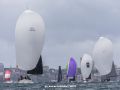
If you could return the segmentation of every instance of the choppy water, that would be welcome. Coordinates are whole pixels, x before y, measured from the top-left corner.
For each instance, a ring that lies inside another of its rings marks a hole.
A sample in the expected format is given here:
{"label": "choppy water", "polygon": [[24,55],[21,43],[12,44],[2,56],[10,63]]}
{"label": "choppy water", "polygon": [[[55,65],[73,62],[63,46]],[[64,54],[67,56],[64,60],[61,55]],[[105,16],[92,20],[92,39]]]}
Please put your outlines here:
{"label": "choppy water", "polygon": [[0,86],[0,90],[120,90],[120,82],[114,82],[104,83],[100,83],[96,82],[98,83],[41,83],[27,84],[16,84],[18,83],[14,84],[9,84],[1,83]]}

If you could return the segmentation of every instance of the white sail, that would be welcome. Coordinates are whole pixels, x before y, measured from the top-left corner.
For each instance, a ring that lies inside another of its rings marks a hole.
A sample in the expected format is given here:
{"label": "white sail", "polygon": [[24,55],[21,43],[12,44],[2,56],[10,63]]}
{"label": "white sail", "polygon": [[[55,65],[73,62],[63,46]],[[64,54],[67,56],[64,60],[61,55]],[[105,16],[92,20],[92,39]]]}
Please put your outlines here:
{"label": "white sail", "polygon": [[44,41],[45,31],[44,23],[42,17],[38,14],[30,10],[27,10],[23,12],[18,19],[17,23],[16,24],[15,38],[16,40],[16,63],[18,67],[19,68],[23,70],[30,70],[34,69],[37,64],[40,57]]}
{"label": "white sail", "polygon": [[106,75],[110,73],[112,68],[113,58],[113,47],[112,42],[108,39],[104,37],[100,37],[98,41],[96,42],[93,52],[93,58],[94,64],[98,71],[99,71],[100,75]]}
{"label": "white sail", "polygon": [[84,54],[82,58],[81,65],[81,71],[83,79],[84,80],[85,80],[90,76],[93,66],[93,61],[91,56],[87,54]]}

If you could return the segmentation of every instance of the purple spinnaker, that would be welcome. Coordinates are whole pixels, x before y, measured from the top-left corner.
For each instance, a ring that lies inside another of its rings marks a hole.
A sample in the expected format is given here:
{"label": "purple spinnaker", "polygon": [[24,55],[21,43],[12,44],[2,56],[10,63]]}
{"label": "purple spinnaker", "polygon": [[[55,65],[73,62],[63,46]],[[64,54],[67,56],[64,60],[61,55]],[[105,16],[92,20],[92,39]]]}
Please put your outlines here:
{"label": "purple spinnaker", "polygon": [[68,67],[67,77],[74,77],[76,75],[76,71],[77,67],[75,59],[74,60],[71,56]]}

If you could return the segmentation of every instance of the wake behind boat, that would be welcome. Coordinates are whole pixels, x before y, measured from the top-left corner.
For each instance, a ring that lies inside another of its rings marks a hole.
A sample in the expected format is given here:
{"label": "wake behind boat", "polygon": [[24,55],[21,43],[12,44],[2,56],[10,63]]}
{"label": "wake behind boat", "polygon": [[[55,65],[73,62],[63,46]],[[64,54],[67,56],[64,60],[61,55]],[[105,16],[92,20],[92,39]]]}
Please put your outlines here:
{"label": "wake behind boat", "polygon": [[35,83],[31,80],[25,79],[21,80],[17,83]]}

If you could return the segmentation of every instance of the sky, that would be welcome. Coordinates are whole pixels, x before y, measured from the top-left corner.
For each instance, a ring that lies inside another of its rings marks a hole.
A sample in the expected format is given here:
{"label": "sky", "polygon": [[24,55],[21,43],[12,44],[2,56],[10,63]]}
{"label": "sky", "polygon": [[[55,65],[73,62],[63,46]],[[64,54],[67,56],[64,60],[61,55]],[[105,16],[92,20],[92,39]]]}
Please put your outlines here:
{"label": "sky", "polygon": [[42,51],[43,62],[44,66],[47,65],[51,68],[58,68],[59,64],[63,68],[65,68],[71,56],[72,57],[76,60],[78,67],[80,67],[80,57],[81,57],[86,53],[90,54],[92,56],[93,49],[96,42],[100,36],[106,37],[110,39],[113,43],[114,57],[113,59],[115,63],[119,68],[120,66],[120,29],[120,4],[119,6],[120,1],[118,0],[0,0],[0,63],[4,63],[5,67],[15,67],[16,65],[15,44],[15,30],[16,22],[19,16],[23,12],[28,8],[36,12],[42,16],[45,23],[45,29],[46,31],[44,47]]}

